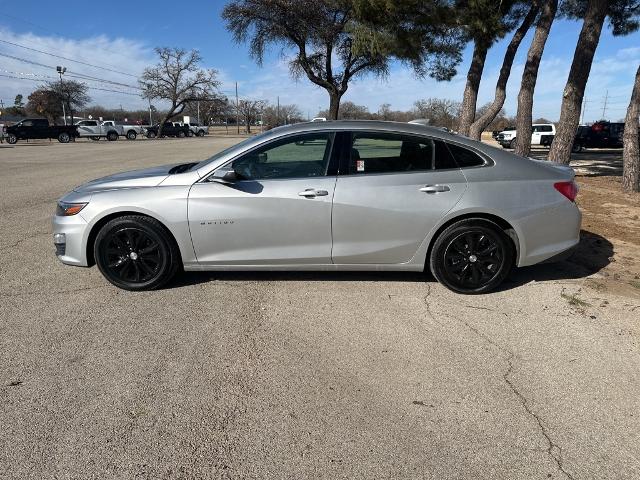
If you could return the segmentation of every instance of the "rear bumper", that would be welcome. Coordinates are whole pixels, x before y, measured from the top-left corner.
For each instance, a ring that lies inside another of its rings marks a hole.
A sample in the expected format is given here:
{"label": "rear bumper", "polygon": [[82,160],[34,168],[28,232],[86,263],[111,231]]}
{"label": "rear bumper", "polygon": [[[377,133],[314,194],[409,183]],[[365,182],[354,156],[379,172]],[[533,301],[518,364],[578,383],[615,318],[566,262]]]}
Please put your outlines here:
{"label": "rear bumper", "polygon": [[78,266],[88,266],[86,251],[86,245],[88,234],[88,224],[79,214],[67,217],[53,216],[53,225],[54,243],[57,258],[64,264]]}
{"label": "rear bumper", "polygon": [[520,220],[519,225],[522,231],[517,233],[520,237],[520,257],[518,263],[519,267],[532,265],[543,262],[560,261],[563,255],[570,256],[573,249],[579,244],[582,215],[575,203],[563,200],[560,204],[544,211],[529,216]]}

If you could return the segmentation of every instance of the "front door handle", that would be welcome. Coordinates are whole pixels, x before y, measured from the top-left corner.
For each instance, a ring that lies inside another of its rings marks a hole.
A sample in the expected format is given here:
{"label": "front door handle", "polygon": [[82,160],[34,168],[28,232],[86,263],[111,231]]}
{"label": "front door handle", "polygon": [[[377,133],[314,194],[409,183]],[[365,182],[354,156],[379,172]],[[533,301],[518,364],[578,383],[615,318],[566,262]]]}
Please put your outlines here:
{"label": "front door handle", "polygon": [[309,188],[310,189],[306,189],[303,191],[298,193],[299,196],[301,196],[309,198],[320,196],[326,196],[328,195],[328,191],[324,190],[320,190]]}
{"label": "front door handle", "polygon": [[450,187],[447,185],[427,185],[419,189],[421,192],[428,193],[438,193],[450,191]]}

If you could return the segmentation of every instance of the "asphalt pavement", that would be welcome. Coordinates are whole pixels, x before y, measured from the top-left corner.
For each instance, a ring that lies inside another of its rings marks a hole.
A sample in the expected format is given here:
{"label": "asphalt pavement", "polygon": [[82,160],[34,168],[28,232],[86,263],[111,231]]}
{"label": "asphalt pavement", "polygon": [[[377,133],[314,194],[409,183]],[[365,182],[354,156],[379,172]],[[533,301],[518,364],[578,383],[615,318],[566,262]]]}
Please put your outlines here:
{"label": "asphalt pavement", "polygon": [[63,144],[42,142],[0,147],[0,477],[6,479],[250,478],[467,479],[640,479],[640,301],[587,288],[590,272],[568,263],[527,268],[513,274],[501,291],[484,296],[462,296],[449,292],[428,276],[402,273],[188,273],[158,292],[132,293],[118,290],[103,279],[97,270],[64,266],[55,259],[50,223],[57,198],[83,181],[124,170],[202,159],[235,142],[237,137]]}

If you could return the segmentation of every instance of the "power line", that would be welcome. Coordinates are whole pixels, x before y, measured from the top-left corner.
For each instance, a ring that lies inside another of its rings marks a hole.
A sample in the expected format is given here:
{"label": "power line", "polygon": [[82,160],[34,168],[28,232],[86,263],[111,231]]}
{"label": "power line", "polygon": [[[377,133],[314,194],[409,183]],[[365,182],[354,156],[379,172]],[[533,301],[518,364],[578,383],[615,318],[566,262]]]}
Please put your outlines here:
{"label": "power line", "polygon": [[105,67],[92,64],[79,60],[77,60],[48,52],[23,45],[5,40],[1,39],[0,38],[0,42],[10,45],[22,48],[39,53],[62,59],[84,65],[120,74],[125,75],[136,78],[139,77],[136,75]]}
{"label": "power line", "polygon": [[[109,92],[117,93],[134,96],[139,96],[139,93],[126,92],[118,90],[108,89],[88,85],[88,89],[95,90]],[[38,82],[43,80],[42,79],[34,78],[28,78],[20,77],[12,75],[0,74],[0,77],[3,77],[16,79],[34,81]]]}

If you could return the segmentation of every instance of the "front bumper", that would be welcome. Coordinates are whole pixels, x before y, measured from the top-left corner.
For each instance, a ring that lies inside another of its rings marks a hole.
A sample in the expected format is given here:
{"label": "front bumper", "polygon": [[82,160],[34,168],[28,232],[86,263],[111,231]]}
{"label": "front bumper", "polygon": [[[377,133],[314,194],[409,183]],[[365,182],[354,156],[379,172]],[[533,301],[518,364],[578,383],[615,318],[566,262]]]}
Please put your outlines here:
{"label": "front bumper", "polygon": [[86,251],[87,240],[89,231],[87,222],[78,214],[71,216],[54,216],[52,222],[53,226],[54,242],[57,257],[63,264],[78,266],[88,266]]}

